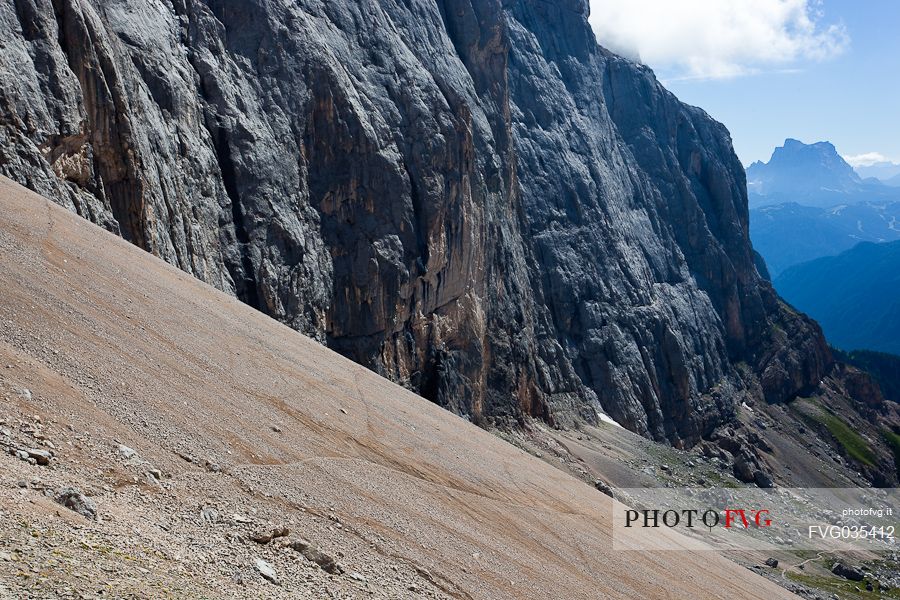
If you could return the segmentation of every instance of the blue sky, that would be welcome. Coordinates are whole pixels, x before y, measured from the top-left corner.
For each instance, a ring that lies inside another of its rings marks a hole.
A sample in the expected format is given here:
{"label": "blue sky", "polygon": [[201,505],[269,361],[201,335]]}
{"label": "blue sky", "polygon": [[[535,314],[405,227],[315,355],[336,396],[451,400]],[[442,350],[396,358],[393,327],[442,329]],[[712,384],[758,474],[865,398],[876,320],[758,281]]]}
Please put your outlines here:
{"label": "blue sky", "polygon": [[900,0],[591,0],[592,20],[600,42],[613,50],[639,57],[656,71],[659,78],[682,100],[701,107],[730,129],[738,156],[746,164],[759,159],[768,160],[772,150],[790,136],[805,142],[828,140],[846,157],[875,153],[900,163]]}

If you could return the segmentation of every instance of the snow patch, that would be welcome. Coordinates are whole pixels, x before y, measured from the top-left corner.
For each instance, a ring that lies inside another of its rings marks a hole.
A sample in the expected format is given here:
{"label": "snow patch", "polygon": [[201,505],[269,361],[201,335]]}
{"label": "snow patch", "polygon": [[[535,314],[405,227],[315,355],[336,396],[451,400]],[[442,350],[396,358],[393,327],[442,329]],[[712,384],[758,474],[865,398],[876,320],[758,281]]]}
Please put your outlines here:
{"label": "snow patch", "polygon": [[607,423],[623,429],[622,425],[603,412],[598,412],[597,414],[601,422]]}

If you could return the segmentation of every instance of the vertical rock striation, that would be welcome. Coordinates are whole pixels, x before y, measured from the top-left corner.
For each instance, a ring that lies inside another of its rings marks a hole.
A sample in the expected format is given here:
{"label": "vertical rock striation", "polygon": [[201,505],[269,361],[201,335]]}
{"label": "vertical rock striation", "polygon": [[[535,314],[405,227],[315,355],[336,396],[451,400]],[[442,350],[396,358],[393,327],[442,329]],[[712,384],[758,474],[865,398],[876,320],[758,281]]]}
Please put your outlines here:
{"label": "vertical rock striation", "polygon": [[746,391],[779,402],[815,385],[832,361],[817,325],[785,307],[756,270],[750,244],[745,177],[724,127],[668,93],[648,70],[598,47],[588,25],[586,0],[165,0],[10,0],[0,10],[0,171],[289,325],[459,413],[503,425],[531,415],[559,425],[596,417],[599,408],[639,433],[676,444],[691,444],[733,416],[735,397]]}

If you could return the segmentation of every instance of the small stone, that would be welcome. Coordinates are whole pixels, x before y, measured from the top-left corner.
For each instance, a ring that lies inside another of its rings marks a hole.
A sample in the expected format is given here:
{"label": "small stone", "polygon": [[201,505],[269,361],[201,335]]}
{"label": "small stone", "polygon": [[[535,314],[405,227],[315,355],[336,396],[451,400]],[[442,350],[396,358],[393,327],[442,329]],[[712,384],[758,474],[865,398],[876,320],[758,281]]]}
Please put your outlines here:
{"label": "small stone", "polygon": [[52,458],[52,454],[49,451],[31,448],[27,449],[29,457],[34,459],[38,465],[44,466],[49,465]]}
{"label": "small stone", "polygon": [[204,507],[201,511],[201,520],[207,523],[213,524],[219,521],[219,513],[215,508],[209,507]]}
{"label": "small stone", "polygon": [[282,430],[279,426],[275,425],[274,425],[270,427],[272,431],[278,433],[282,432]]}
{"label": "small stone", "polygon": [[259,544],[266,544],[277,538],[289,536],[290,530],[286,527],[277,527],[267,530],[254,532],[250,536],[251,540]]}
{"label": "small stone", "polygon": [[780,562],[776,559],[772,558],[769,558],[765,560],[765,565],[770,567],[773,568],[777,568],[779,563]]}
{"label": "small stone", "polygon": [[96,520],[96,506],[93,501],[82,494],[79,490],[72,488],[64,488],[56,498],[56,502],[91,520]]}
{"label": "small stone", "polygon": [[309,541],[302,539],[291,542],[290,547],[301,554],[308,560],[315,563],[328,573],[333,574],[339,574],[343,573],[343,568],[330,556],[313,546]]}
{"label": "small stone", "polygon": [[20,480],[17,482],[17,486],[20,488],[27,488],[28,485],[26,481],[24,480]]}
{"label": "small stone", "polygon": [[357,572],[353,572],[349,574],[350,578],[362,583],[366,583],[367,579],[361,574]]}
{"label": "small stone", "polygon": [[345,409],[343,408],[339,408],[340,412],[346,415],[349,412]]}
{"label": "small stone", "polygon": [[21,396],[27,401],[33,400],[32,399],[32,393],[29,389],[25,388],[23,388],[21,392]]}
{"label": "small stone", "polygon": [[254,565],[256,569],[264,579],[275,585],[279,585],[277,574],[273,566],[269,563],[261,559],[257,558]]}
{"label": "small stone", "polygon": [[870,592],[874,591],[874,588],[871,582],[866,582],[866,590]]}
{"label": "small stone", "polygon": [[133,449],[127,446],[120,444],[118,447],[118,452],[123,458],[127,460],[132,458],[136,456],[137,452]]}
{"label": "small stone", "polygon": [[594,486],[597,490],[610,497],[614,497],[614,493],[612,487],[605,482],[599,479],[594,481]]}

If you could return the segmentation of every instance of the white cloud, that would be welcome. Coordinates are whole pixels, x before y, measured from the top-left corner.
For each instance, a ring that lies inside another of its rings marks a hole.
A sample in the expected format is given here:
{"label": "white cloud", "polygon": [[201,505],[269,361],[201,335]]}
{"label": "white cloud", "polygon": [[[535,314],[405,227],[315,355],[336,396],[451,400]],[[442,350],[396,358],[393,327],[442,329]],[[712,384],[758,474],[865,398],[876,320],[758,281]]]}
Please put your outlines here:
{"label": "white cloud", "polygon": [[850,42],[843,24],[824,25],[819,2],[815,0],[590,0],[592,25],[600,43],[614,51],[633,57],[639,56],[642,62],[680,78],[728,78],[772,69],[783,70],[803,60],[825,60],[841,54]]}
{"label": "white cloud", "polygon": [[889,163],[894,162],[892,159],[878,152],[868,152],[863,154],[848,156],[844,156],[845,161],[853,167],[867,167],[879,163]]}

